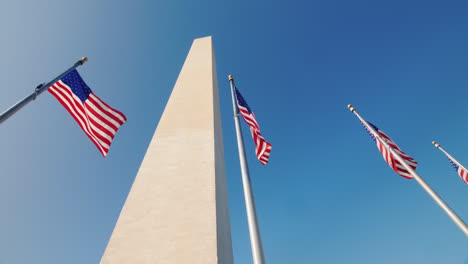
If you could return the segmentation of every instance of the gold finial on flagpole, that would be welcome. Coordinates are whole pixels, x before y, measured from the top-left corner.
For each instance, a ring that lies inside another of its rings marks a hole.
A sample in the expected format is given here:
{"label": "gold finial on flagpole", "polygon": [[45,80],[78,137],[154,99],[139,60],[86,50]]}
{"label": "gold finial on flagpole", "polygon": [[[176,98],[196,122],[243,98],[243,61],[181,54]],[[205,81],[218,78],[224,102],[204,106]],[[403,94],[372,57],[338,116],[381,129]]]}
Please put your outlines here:
{"label": "gold finial on flagpole", "polygon": [[432,141],[432,144],[437,148],[441,147],[440,146],[436,141]]}
{"label": "gold finial on flagpole", "polygon": [[354,113],[355,109],[350,103],[347,107],[349,108],[352,113],[353,111]]}
{"label": "gold finial on flagpole", "polygon": [[233,80],[233,75],[230,75],[228,76],[229,80]]}
{"label": "gold finial on flagpole", "polygon": [[82,57],[80,60],[75,63],[74,67],[77,67],[84,64],[84,63],[88,61],[88,58],[86,57]]}

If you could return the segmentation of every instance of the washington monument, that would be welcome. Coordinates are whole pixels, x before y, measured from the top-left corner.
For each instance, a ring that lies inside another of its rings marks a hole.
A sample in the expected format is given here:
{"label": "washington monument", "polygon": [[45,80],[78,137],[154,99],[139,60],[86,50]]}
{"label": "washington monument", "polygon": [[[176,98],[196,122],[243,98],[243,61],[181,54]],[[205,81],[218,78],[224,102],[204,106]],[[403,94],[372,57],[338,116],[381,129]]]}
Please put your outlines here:
{"label": "washington monument", "polygon": [[215,57],[211,37],[195,39],[186,59],[130,191],[100,263],[141,263],[208,264],[233,263],[224,159]]}

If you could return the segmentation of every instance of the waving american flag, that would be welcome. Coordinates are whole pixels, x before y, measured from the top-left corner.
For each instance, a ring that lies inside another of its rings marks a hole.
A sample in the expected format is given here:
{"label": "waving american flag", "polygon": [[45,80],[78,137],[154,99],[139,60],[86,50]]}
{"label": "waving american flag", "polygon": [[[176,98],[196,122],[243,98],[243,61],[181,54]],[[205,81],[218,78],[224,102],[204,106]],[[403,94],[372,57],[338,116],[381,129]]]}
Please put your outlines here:
{"label": "waving american flag", "polygon": [[468,172],[463,166],[456,164],[458,163],[454,161],[448,157],[449,161],[457,172],[458,174],[464,182],[468,184]]}
{"label": "waving american flag", "polygon": [[73,70],[47,89],[65,108],[71,115],[89,138],[93,142],[104,157],[107,155],[112,141],[119,127],[126,122],[126,118],[124,114],[112,108],[95,95],[83,80],[77,70]]}
{"label": "waving american flag", "polygon": [[235,91],[237,104],[239,111],[245,122],[249,125],[252,136],[255,144],[256,150],[256,155],[259,161],[264,165],[268,164],[270,154],[272,147],[270,143],[265,140],[260,132],[260,128],[257,122],[254,114],[251,110],[247,103],[240,93],[236,87]]}
{"label": "waving american flag", "polygon": [[[371,137],[376,144],[379,150],[382,154],[384,159],[389,166],[397,173],[401,176],[408,179],[412,179],[413,177],[405,168],[394,156],[385,146],[380,140],[376,139],[376,135],[371,131],[361,122],[364,127]],[[417,162],[412,158],[402,151],[396,144],[393,140],[382,131],[374,125],[368,122],[367,122],[378,134],[378,136],[390,146],[406,163],[408,165],[414,170],[415,170],[417,166]]]}
{"label": "waving american flag", "polygon": [[438,144],[437,142],[433,141],[432,144],[437,148],[443,152],[447,157],[449,161],[463,181],[468,184],[468,172],[466,168],[465,168],[453,157]]}

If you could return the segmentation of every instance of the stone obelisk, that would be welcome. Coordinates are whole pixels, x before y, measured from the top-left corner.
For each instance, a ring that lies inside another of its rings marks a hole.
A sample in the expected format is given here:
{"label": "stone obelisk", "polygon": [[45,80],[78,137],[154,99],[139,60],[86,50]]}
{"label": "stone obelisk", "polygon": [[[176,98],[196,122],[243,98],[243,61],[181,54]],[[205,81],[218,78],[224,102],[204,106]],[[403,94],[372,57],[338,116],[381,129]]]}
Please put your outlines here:
{"label": "stone obelisk", "polygon": [[211,37],[195,39],[146,153],[103,256],[100,263],[119,264],[147,263],[166,264],[204,264],[233,263],[223,148],[215,58]]}

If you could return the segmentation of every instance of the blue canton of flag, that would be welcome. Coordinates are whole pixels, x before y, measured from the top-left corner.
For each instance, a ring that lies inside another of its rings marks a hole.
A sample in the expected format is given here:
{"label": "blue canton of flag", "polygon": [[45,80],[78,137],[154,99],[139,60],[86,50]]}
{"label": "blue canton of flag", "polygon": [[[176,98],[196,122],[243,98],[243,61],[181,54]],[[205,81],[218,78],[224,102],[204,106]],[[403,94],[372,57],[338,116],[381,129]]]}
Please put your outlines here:
{"label": "blue canton of flag", "polygon": [[449,161],[463,181],[468,184],[468,171],[464,168],[461,166],[460,166],[453,161],[451,160],[453,159],[449,158],[448,157]]}
{"label": "blue canton of flag", "polygon": [[456,163],[454,163],[449,157],[448,159],[449,161],[456,171],[458,171],[459,167]]}

